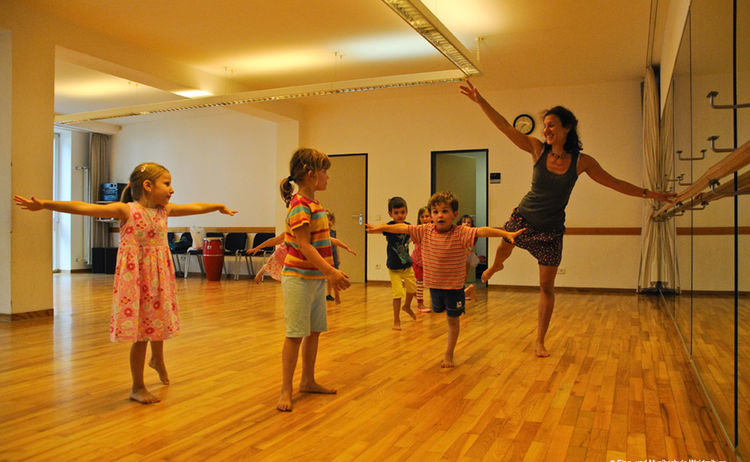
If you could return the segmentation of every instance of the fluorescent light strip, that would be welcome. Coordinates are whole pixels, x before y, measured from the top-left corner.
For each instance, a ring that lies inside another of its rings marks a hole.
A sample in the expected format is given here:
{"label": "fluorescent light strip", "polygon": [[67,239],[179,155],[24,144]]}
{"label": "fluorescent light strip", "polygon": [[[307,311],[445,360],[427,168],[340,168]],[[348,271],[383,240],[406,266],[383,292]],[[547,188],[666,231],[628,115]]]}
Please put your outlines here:
{"label": "fluorescent light strip", "polygon": [[472,59],[471,54],[461,43],[420,0],[381,0],[386,4],[455,65],[468,77],[482,72]]}
{"label": "fluorescent light strip", "polygon": [[185,110],[228,106],[236,104],[243,104],[283,100],[306,97],[338,94],[392,88],[408,87],[444,83],[454,83],[462,81],[465,77],[463,73],[456,70],[451,70],[363,79],[263,90],[244,92],[234,94],[150,104],[71,114],[55,115],[55,124],[70,124],[89,121]]}

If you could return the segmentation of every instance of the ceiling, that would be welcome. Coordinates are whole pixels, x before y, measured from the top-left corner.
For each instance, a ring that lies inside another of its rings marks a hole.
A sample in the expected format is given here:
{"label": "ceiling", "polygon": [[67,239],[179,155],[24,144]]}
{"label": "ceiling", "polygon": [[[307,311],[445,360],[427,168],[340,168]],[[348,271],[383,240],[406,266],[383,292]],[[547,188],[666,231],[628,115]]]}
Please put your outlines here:
{"label": "ceiling", "polygon": [[[26,0],[24,4],[104,39],[108,44],[87,58],[80,50],[58,49],[55,77],[55,111],[64,114],[183,99],[173,91],[192,89],[219,94],[358,79],[456,69],[381,0],[161,0]],[[566,0],[422,0],[472,54],[479,48],[479,64],[483,75],[473,78],[485,91],[640,79],[646,62],[651,0]],[[295,99],[304,106],[326,97]],[[377,97],[378,91],[371,91],[366,97]]]}

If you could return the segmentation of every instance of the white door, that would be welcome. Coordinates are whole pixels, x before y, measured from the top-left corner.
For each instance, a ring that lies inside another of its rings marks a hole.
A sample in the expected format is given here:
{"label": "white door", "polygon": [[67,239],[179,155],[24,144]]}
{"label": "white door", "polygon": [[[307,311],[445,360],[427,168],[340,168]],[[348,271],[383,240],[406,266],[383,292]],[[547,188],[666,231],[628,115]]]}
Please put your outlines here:
{"label": "white door", "polygon": [[340,261],[340,269],[349,276],[350,282],[364,283],[366,279],[366,236],[364,225],[366,218],[367,178],[367,154],[355,154],[351,155],[329,155],[332,166],[328,172],[329,178],[327,190],[316,193],[316,196],[324,207],[334,213],[336,219],[334,228],[337,232],[337,238],[346,244],[356,252],[355,256],[342,249],[338,249]]}

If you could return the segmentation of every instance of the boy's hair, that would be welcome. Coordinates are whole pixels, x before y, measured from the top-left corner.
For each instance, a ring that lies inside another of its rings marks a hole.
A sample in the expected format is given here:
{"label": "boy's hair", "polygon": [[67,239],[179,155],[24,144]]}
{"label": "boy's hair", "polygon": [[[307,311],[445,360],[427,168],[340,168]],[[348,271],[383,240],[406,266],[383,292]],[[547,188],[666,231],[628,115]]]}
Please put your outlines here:
{"label": "boy's hair", "polygon": [[327,209],[326,208],[326,212],[329,223],[335,223],[335,216],[333,212]]}
{"label": "boy's hair", "polygon": [[407,206],[405,199],[399,196],[395,196],[391,198],[390,198],[388,202],[388,211],[391,212],[395,209],[400,208],[406,208]]}
{"label": "boy's hair", "polygon": [[138,201],[144,192],[143,183],[148,180],[154,182],[162,175],[169,172],[165,167],[160,164],[149,162],[137,165],[130,176],[128,185],[124,189],[120,197],[121,202],[131,202]]}
{"label": "boy's hair", "polygon": [[329,169],[331,165],[330,160],[326,154],[315,149],[309,148],[300,148],[293,154],[289,165],[290,175],[282,180],[280,184],[280,193],[287,207],[291,201],[294,189],[291,180],[299,184],[309,172],[315,173],[321,170],[325,170]]}
{"label": "boy's hair", "polygon": [[451,207],[453,212],[457,212],[458,208],[458,200],[456,196],[451,192],[437,192],[433,194],[430,198],[428,202],[428,206],[430,210],[435,206],[439,204],[445,204]]}

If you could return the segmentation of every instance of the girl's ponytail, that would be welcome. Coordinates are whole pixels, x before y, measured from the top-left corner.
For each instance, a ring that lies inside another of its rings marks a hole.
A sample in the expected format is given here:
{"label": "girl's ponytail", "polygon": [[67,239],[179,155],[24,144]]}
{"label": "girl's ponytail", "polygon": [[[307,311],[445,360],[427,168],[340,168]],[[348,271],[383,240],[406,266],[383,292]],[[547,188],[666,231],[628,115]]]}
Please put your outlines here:
{"label": "girl's ponytail", "polygon": [[286,206],[288,207],[290,203],[293,196],[293,191],[294,189],[291,183],[292,180],[290,175],[290,177],[285,178],[281,181],[280,186],[280,190],[282,198],[284,201]]}
{"label": "girl's ponytail", "polygon": [[123,189],[120,200],[122,202],[128,203],[129,202],[133,202],[134,200],[132,195],[132,191],[130,183],[128,183],[124,189]]}

